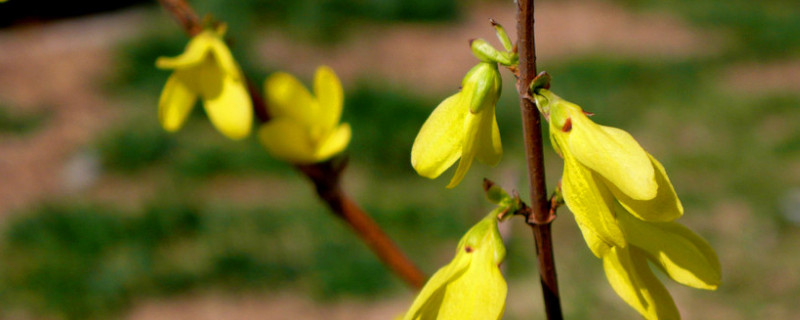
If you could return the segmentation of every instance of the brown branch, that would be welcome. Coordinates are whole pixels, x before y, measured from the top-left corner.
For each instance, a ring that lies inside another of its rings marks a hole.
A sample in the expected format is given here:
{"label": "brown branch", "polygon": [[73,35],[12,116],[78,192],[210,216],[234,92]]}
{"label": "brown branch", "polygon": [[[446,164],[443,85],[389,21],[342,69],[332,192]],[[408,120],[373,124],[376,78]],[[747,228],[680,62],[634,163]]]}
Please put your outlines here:
{"label": "brown branch", "polygon": [[531,226],[536,245],[536,251],[546,313],[548,319],[563,319],[558,290],[553,252],[551,230],[551,223],[554,217],[550,210],[550,203],[546,197],[545,174],[544,168],[540,113],[531,100],[527,98],[529,85],[537,73],[536,66],[534,28],[534,5],[533,0],[518,0],[517,32],[518,36],[517,46],[519,55],[519,77],[517,81],[517,88],[520,95],[520,103],[523,125],[523,131],[530,184],[531,205],[532,213],[527,216],[527,223]]}
{"label": "brown branch", "polygon": [[[340,176],[345,166],[343,162],[326,161],[326,162],[308,165],[294,165],[297,169],[306,175],[313,183],[320,198],[325,201],[334,214],[344,220],[382,261],[386,265],[413,288],[420,289],[424,285],[426,277],[416,266],[393,242],[373,220],[350,198],[345,194],[341,187]],[[190,36],[200,33],[203,29],[201,21],[192,8],[185,0],[158,0],[161,4],[177,21]],[[270,119],[267,106],[257,86],[247,78],[248,91],[251,97],[256,118],[261,123],[266,123]]]}

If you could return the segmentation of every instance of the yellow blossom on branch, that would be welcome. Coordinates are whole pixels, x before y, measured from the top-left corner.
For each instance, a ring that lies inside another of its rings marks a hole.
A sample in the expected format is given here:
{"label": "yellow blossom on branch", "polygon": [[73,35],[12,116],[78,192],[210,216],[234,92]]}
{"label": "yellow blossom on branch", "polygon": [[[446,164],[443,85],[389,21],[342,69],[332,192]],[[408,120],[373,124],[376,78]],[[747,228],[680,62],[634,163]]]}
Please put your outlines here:
{"label": "yellow blossom on branch", "polygon": [[588,118],[585,112],[577,105],[562,99],[546,89],[539,89],[535,94],[537,106],[549,117],[550,137],[554,148],[564,159],[564,170],[561,183],[565,202],[573,213],[589,247],[597,257],[602,257],[612,246],[626,247],[626,240],[616,220],[614,210],[615,200],[637,218],[648,221],[671,221],[683,215],[683,208],[662,165],[645,151],[631,135],[620,129],[598,125]]}
{"label": "yellow blossom on branch", "polygon": [[202,99],[205,110],[214,126],[222,133],[232,139],[242,139],[249,134],[252,123],[252,104],[242,72],[222,38],[224,31],[206,30],[192,38],[183,54],[173,58],[161,57],[156,61],[157,68],[174,70],[162,92],[159,103],[159,120],[166,131],[174,132],[181,128],[198,98]]}
{"label": "yellow blossom on branch", "polygon": [[504,312],[507,290],[507,286],[498,266],[505,258],[505,248],[497,226],[497,213],[493,211],[465,234],[459,242],[455,256],[450,263],[437,271],[428,281],[418,295],[402,320],[425,320],[429,319],[452,320],[493,320],[502,318]]}
{"label": "yellow blossom on branch", "polygon": [[265,82],[266,96],[271,120],[259,129],[259,138],[263,145],[273,156],[292,163],[305,164],[324,161],[346,149],[351,137],[351,130],[348,123],[339,124],[342,112],[344,95],[340,81],[331,68],[322,65],[316,70],[313,87],[314,96],[293,76],[287,73],[279,72],[272,75]]}

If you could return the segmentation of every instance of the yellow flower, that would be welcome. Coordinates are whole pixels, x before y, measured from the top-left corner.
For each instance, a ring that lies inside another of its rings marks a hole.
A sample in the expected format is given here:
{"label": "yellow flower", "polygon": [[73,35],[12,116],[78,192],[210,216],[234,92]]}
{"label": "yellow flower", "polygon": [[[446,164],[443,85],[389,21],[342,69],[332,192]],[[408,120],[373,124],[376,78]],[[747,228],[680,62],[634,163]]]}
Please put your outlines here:
{"label": "yellow flower", "polygon": [[507,287],[498,266],[505,258],[505,249],[497,227],[496,212],[493,212],[469,230],[460,240],[454,259],[447,265],[436,272],[428,281],[402,319],[407,320],[437,319],[444,320],[483,320],[500,319],[504,312]]}
{"label": "yellow flower", "polygon": [[203,98],[203,104],[211,122],[220,132],[232,139],[242,139],[249,134],[252,122],[252,105],[241,70],[222,39],[222,32],[207,30],[192,38],[182,55],[172,58],[160,57],[156,62],[157,67],[163,69],[174,69],[173,73],[169,78],[162,92],[159,103],[159,118],[162,125],[167,131],[173,132],[179,130],[199,97]]}
{"label": "yellow flower", "polygon": [[599,125],[590,120],[580,107],[562,99],[545,88],[536,91],[535,99],[540,109],[549,116],[550,136],[554,148],[564,159],[564,170],[561,183],[565,202],[573,213],[589,247],[597,257],[601,257],[613,247],[626,247],[626,241],[616,219],[614,211],[615,199],[627,210],[637,218],[648,221],[671,221],[683,215],[683,208],[662,165],[645,151],[627,132],[616,128]]}
{"label": "yellow flower", "polygon": [[269,110],[272,119],[259,129],[259,138],[263,145],[273,156],[293,163],[306,164],[324,161],[346,149],[351,137],[351,128],[347,123],[339,124],[343,106],[343,92],[341,84],[337,76],[329,67],[321,66],[316,71],[314,82],[314,98],[309,92],[295,77],[287,73],[279,72],[272,75],[266,80],[265,87]]}
{"label": "yellow flower", "polygon": [[450,167],[456,160],[461,159],[454,175],[447,187],[452,188],[458,185],[464,177],[475,158],[494,167],[502,157],[502,147],[495,114],[495,107],[501,91],[502,84],[496,62],[480,62],[467,73],[462,82],[462,90],[439,104],[423,125],[414,142],[411,154],[411,163],[419,175],[432,179],[437,177]]}
{"label": "yellow flower", "polygon": [[603,264],[608,281],[619,296],[647,319],[679,319],[680,315],[669,293],[654,275],[647,262],[650,261],[675,281],[684,285],[700,289],[715,290],[721,282],[721,268],[716,254],[707,242],[687,228],[675,222],[646,222],[632,216],[623,210],[619,210],[618,218],[630,245],[626,248],[614,247],[603,258]]}

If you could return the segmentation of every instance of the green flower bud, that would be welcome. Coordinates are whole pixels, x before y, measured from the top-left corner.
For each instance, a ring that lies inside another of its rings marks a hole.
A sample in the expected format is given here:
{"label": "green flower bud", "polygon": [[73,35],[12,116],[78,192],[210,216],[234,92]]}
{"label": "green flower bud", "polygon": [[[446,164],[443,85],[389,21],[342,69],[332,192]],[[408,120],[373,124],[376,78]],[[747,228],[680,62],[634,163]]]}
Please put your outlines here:
{"label": "green flower bud", "polygon": [[474,56],[484,62],[499,63],[508,66],[516,64],[518,59],[516,55],[511,52],[500,52],[483,39],[474,39],[470,41],[470,46]]}
{"label": "green flower bud", "polygon": [[469,105],[470,112],[476,114],[483,110],[487,107],[496,105],[502,89],[502,79],[496,64],[487,62],[481,62],[470,70],[465,76],[462,81],[462,94],[461,99]]}

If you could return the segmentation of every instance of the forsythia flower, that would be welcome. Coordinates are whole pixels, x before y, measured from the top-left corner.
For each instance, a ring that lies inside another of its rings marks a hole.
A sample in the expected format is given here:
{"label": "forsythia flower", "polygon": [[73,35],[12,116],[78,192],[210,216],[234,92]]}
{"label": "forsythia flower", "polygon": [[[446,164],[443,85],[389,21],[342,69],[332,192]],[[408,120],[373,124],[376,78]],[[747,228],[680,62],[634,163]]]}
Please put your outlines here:
{"label": "forsythia flower", "polygon": [[266,149],[274,156],[290,162],[304,164],[324,161],[345,149],[351,137],[351,129],[347,123],[339,124],[343,106],[343,92],[341,84],[334,71],[324,65],[317,69],[314,80],[314,98],[308,91],[295,77],[287,73],[279,72],[272,75],[266,80],[265,87],[269,110],[272,119],[259,129],[259,138]]}
{"label": "forsythia flower", "polygon": [[683,208],[662,165],[645,151],[627,132],[616,128],[599,125],[590,120],[579,106],[562,99],[546,89],[539,89],[534,96],[538,105],[549,116],[550,136],[553,146],[564,159],[564,170],[561,183],[565,202],[573,213],[589,247],[597,257],[603,257],[613,246],[626,247],[626,240],[615,218],[614,207],[615,198],[627,210],[636,217],[648,221],[671,221],[683,215]]}
{"label": "forsythia flower", "polygon": [[457,169],[447,188],[452,188],[458,185],[465,175],[475,158],[494,167],[502,157],[502,147],[495,114],[495,107],[501,91],[502,83],[496,62],[481,62],[468,72],[462,81],[461,91],[449,97],[439,104],[423,125],[414,142],[411,154],[411,163],[415,170],[422,176],[433,179],[439,176],[457,160],[461,159]]}
{"label": "forsythia flower", "polygon": [[699,289],[715,290],[720,283],[721,269],[717,256],[705,240],[680,224],[673,222],[646,222],[632,216],[623,210],[619,210],[618,219],[629,242],[629,247],[614,247],[602,258],[606,275],[611,286],[623,300],[635,309],[647,319],[679,319],[680,315],[670,295],[652,272],[646,260],[649,260],[676,282]]}
{"label": "forsythia flower", "polygon": [[537,107],[548,117],[551,141],[555,150],[564,158],[564,169],[561,185],[564,200],[574,215],[588,246],[597,257],[602,259],[608,281],[619,296],[647,319],[679,319],[680,315],[670,295],[648,266],[648,259],[676,282],[699,289],[715,290],[720,283],[721,269],[717,256],[707,242],[688,229],[673,221],[683,214],[683,208],[662,165],[649,154],[624,130],[598,125],[591,121],[580,107],[562,99],[545,88],[537,88],[534,93]]}
{"label": "forsythia flower", "polygon": [[498,266],[505,258],[505,249],[497,227],[496,213],[494,211],[469,230],[460,240],[454,259],[447,265],[436,272],[428,281],[402,319],[407,320],[449,319],[456,320],[485,320],[500,319],[504,312],[507,287]]}
{"label": "forsythia flower", "polygon": [[203,99],[203,104],[211,122],[220,132],[232,139],[242,139],[249,134],[252,122],[252,105],[241,70],[222,39],[223,31],[206,30],[192,38],[183,54],[174,58],[159,57],[155,64],[162,69],[174,69],[173,73],[169,78],[162,92],[159,103],[159,118],[162,125],[167,131],[173,132],[179,130],[199,97]]}

